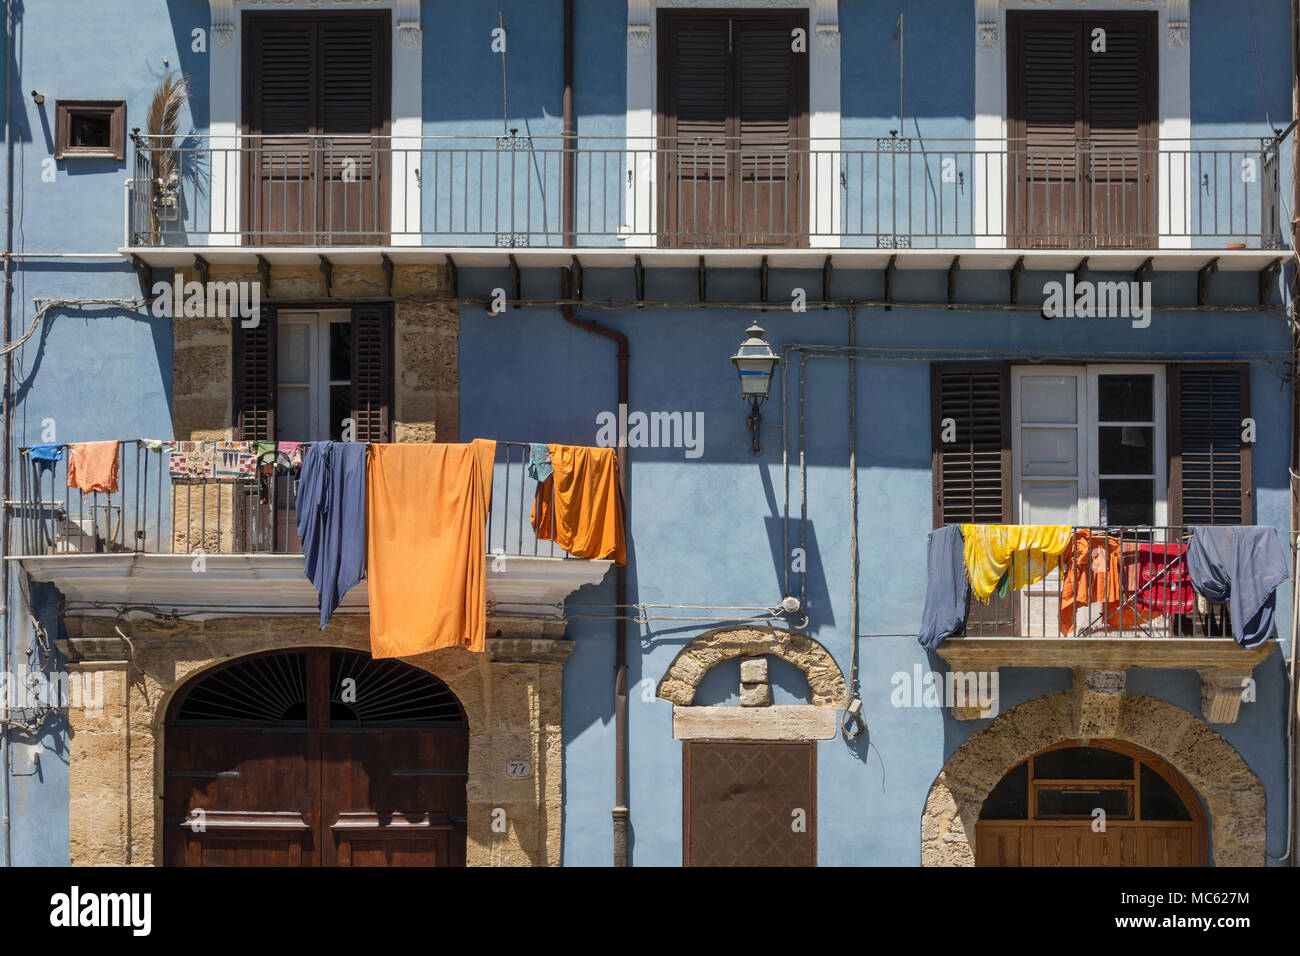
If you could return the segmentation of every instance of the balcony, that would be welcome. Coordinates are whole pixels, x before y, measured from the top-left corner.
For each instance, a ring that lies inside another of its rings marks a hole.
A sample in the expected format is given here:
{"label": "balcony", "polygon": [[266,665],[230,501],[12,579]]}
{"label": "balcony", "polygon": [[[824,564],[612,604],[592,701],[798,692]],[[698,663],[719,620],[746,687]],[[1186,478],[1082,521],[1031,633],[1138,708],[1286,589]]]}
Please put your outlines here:
{"label": "balcony", "polygon": [[[1199,268],[1216,256],[1222,268],[1262,268],[1284,243],[1279,174],[1279,139],[1200,139],[1118,148],[1082,141],[1053,151],[1004,141],[897,138],[810,140],[797,150],[698,140],[687,145],[581,138],[575,146],[558,137],[511,135],[496,137],[187,137],[176,148],[136,135],[133,178],[128,186],[124,254],[136,254],[151,265],[190,265],[195,251],[218,263],[326,252],[342,261],[441,261],[446,254],[464,252],[467,264],[504,264],[507,254],[543,265],[567,265],[574,250],[595,264],[641,256],[650,264],[743,263],[773,251],[781,261],[820,263],[829,248],[843,261],[867,264],[897,256],[900,268],[946,266],[956,250],[1009,267],[1024,252],[1030,269],[1077,261],[1081,249],[1120,268],[1136,268],[1151,254],[1205,250],[1170,268]],[[566,162],[572,165],[574,221],[566,230],[563,188]]]}
{"label": "balcony", "polygon": [[[1092,527],[1076,527],[1058,568],[1034,580],[1041,571],[1024,551],[1014,554],[1006,581],[1029,580],[1028,586],[995,593],[986,604],[972,598],[964,634],[951,637],[936,651],[955,672],[981,672],[1004,666],[1070,667],[1077,676],[1099,673],[1121,674],[1130,667],[1195,668],[1202,678],[1202,706],[1208,720],[1219,723],[1234,722],[1243,699],[1243,690],[1255,667],[1272,653],[1275,641],[1269,639],[1252,649],[1243,649],[1234,642],[1229,606],[1211,604],[1193,590],[1185,556],[1191,537],[1187,527]],[[953,707],[954,717],[967,720],[980,716],[979,708],[962,705]]]}
{"label": "balcony", "polygon": [[[167,450],[152,450],[148,441],[128,440],[119,442],[119,490],[112,494],[82,492],[66,485],[67,454],[44,470],[21,448],[12,557],[32,580],[54,583],[63,594],[68,614],[130,614],[183,615],[193,618],[272,613],[315,613],[318,595],[306,576],[294,507],[300,471],[284,455],[258,462],[258,473],[229,478],[186,478],[169,475]],[[574,559],[549,542],[535,539],[528,516],[536,483],[524,473],[530,446],[499,441],[487,530],[487,600],[489,617],[529,618],[544,627],[563,624],[565,598],[579,587],[600,582],[613,561]],[[369,608],[365,580],[345,595],[339,612],[366,613]]]}

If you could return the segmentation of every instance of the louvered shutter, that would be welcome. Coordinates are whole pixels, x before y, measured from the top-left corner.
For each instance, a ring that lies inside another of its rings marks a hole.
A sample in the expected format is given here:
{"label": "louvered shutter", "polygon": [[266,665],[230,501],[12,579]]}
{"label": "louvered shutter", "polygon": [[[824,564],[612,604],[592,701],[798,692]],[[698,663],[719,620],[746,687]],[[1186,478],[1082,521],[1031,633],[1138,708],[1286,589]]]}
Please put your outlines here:
{"label": "louvered shutter", "polygon": [[[1141,247],[1153,244],[1155,173],[1153,159],[1142,151],[1155,148],[1156,65],[1158,61],[1154,14],[1063,14],[1012,11],[1008,13],[1008,98],[1012,183],[1008,196],[1008,218],[1013,245],[1024,247]],[[1105,52],[1092,51],[1094,29],[1105,30]]]}
{"label": "louvered shutter", "polygon": [[[936,363],[932,365],[932,416],[933,438],[932,469],[934,501],[933,514],[935,527],[957,523],[1003,523],[1011,521],[1011,439],[1009,405],[1009,367],[1000,363]],[[944,442],[946,418],[954,421],[953,442]]]}
{"label": "louvered shutter", "polygon": [[728,233],[728,120],[731,110],[729,22],[728,18],[662,14],[660,35],[665,147],[661,155],[662,180],[665,184],[660,217],[665,244],[689,246],[713,244],[714,237]]}
{"label": "louvered shutter", "polygon": [[245,28],[245,118],[251,138],[245,160],[252,181],[245,203],[245,228],[249,242],[261,244],[313,244],[316,214],[316,174],[311,135],[315,132],[319,74],[314,21],[278,17],[250,17]]}
{"label": "louvered shutter", "polygon": [[803,200],[807,148],[807,55],[791,50],[793,29],[807,29],[807,13],[737,13],[726,15],[664,11],[660,16],[661,181],[660,232],[663,245],[786,245],[806,243],[807,205]]}
{"label": "louvered shutter", "polygon": [[239,440],[276,441],[275,424],[276,386],[276,316],[273,308],[262,307],[257,325],[246,329],[239,320],[233,322],[234,405]]}
{"label": "louvered shutter", "polygon": [[352,383],[354,432],[355,440],[367,442],[391,442],[393,322],[390,309],[384,305],[359,305],[353,311]]}
{"label": "louvered shutter", "polygon": [[[1089,231],[1097,236],[1097,247],[1133,247],[1153,244],[1155,159],[1151,152],[1157,145],[1154,124],[1154,75],[1158,56],[1153,17],[1089,19],[1085,23],[1086,77],[1084,112],[1089,164],[1087,173],[1090,220]],[[1105,30],[1106,52],[1092,52],[1090,38],[1096,27]]]}
{"label": "louvered shutter", "polygon": [[804,205],[798,201],[804,154],[801,143],[803,116],[802,80],[806,72],[807,55],[792,51],[792,30],[806,24],[806,19],[790,15],[757,19],[741,18],[734,20],[736,105],[735,133],[739,147],[739,199],[737,205],[742,245],[788,244],[802,240],[806,230]]}
{"label": "louvered shutter", "polygon": [[322,183],[320,232],[344,232],[347,242],[375,242],[387,227],[389,208],[385,195],[386,173],[385,143],[379,137],[385,130],[388,90],[386,38],[383,22],[376,18],[325,18],[320,19],[318,31],[319,97],[317,116],[318,133],[331,137],[320,161]]}
{"label": "louvered shutter", "polygon": [[1175,525],[1254,524],[1251,466],[1251,444],[1242,441],[1243,420],[1249,417],[1249,368],[1245,365],[1183,365],[1171,365],[1168,370],[1169,416],[1169,499],[1170,522]]}

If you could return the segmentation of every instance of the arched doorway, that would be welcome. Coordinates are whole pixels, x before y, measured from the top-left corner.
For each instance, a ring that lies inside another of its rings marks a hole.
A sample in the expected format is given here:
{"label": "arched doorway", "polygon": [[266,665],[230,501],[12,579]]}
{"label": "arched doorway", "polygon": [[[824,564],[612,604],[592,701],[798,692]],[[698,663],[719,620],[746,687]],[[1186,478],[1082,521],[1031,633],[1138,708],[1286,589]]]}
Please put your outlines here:
{"label": "arched doorway", "polygon": [[1140,747],[1118,740],[1066,741],[1044,749],[1013,767],[985,798],[976,827],[976,866],[1060,866],[1207,866],[1207,818],[1200,800],[1186,780],[1162,758]]}
{"label": "arched doorway", "polygon": [[175,866],[453,866],[465,864],[468,731],[464,711],[453,692],[437,677],[397,660],[377,660],[355,650],[306,648],[241,657],[203,673],[177,691],[166,715],[164,767],[164,861]]}

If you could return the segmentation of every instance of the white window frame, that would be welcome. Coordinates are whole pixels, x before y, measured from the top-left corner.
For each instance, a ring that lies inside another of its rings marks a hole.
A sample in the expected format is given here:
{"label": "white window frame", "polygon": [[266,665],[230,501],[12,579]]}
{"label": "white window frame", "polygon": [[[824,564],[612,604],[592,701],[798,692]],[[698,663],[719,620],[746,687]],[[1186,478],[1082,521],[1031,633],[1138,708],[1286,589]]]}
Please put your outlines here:
{"label": "white window frame", "polygon": [[[1022,424],[1020,380],[1024,374],[1077,376],[1076,399],[1078,409],[1078,474],[1042,476],[1042,480],[1078,480],[1080,497],[1078,503],[1079,525],[1096,526],[1099,522],[1099,445],[1097,408],[1098,396],[1098,376],[1108,374],[1153,375],[1153,421],[1137,424],[1153,426],[1155,498],[1154,527],[1168,525],[1166,366],[1154,364],[1073,364],[1013,366],[1011,370],[1012,468],[1014,520],[1019,522],[1022,509],[1022,427],[1036,427]],[[1058,424],[1043,427],[1063,427]]]}
{"label": "white window frame", "polygon": [[[1157,40],[1158,58],[1158,149],[1177,151],[1191,149],[1189,0],[978,0],[973,0],[976,8],[975,105],[976,151],[1005,150],[1009,127],[1007,90],[1006,19],[1007,10],[1090,11],[1156,11],[1158,20]],[[976,165],[990,172],[986,175],[973,175],[976,248],[1006,248],[1006,198],[1009,172],[1004,151],[1002,161]],[[1192,183],[1178,164],[1170,163],[1168,169],[1159,171],[1170,180],[1158,188],[1157,239],[1159,248],[1189,248],[1190,236],[1171,233],[1172,224],[1186,222],[1192,199]],[[987,234],[1001,227],[1002,233]]]}
{"label": "white window frame", "polygon": [[809,13],[809,135],[816,159],[809,180],[810,247],[827,248],[840,246],[841,198],[840,173],[841,47],[838,20],[838,0],[628,0],[626,102],[626,162],[630,176],[625,191],[625,221],[620,228],[619,237],[628,247],[653,247],[657,245],[655,162],[657,99],[658,90],[657,35],[658,11],[663,9],[774,10],[808,9]]}
{"label": "white window frame", "polygon": [[332,430],[329,426],[330,406],[330,387],[334,385],[351,384],[351,379],[337,380],[330,378],[330,338],[327,327],[334,323],[351,324],[352,315],[350,309],[329,309],[325,310],[281,310],[277,312],[277,342],[285,341],[279,333],[286,325],[301,325],[309,328],[309,347],[308,380],[305,384],[280,382],[278,359],[276,371],[276,387],[277,395],[284,389],[305,389],[309,397],[309,436],[287,435],[286,440],[303,441],[324,440],[329,438]]}
{"label": "white window frame", "polygon": [[[234,157],[240,145],[243,97],[242,42],[242,11],[251,9],[270,12],[321,11],[323,4],[318,0],[210,0],[211,34],[209,45],[210,144],[214,157]],[[420,0],[335,0],[328,9],[346,12],[390,11],[390,141],[393,151],[410,150],[414,152],[396,155],[417,156],[422,144],[422,40]],[[242,244],[240,199],[242,162],[212,161],[209,201],[212,233],[199,237],[204,245],[238,245]],[[418,163],[405,162],[406,175],[399,175],[396,162],[390,164],[390,245],[419,245],[421,241],[421,218]]]}

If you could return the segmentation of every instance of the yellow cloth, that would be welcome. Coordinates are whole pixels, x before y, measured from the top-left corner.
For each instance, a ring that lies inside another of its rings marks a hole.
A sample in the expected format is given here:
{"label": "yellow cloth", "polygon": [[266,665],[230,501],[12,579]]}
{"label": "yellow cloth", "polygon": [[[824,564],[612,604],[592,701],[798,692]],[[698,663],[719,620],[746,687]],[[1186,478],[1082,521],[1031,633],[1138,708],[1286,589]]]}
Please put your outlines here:
{"label": "yellow cloth", "polygon": [[69,465],[67,471],[67,486],[77,488],[83,492],[117,493],[119,489],[119,445],[117,440],[70,444]]}
{"label": "yellow cloth", "polygon": [[463,645],[472,651],[484,651],[486,622],[486,523],[491,494],[495,441],[477,440],[469,444],[371,444],[367,458],[367,573],[372,654],[376,658],[411,656],[442,647]]}
{"label": "yellow cloth", "polygon": [[549,449],[554,475],[538,485],[533,505],[532,523],[539,540],[554,540],[563,550],[576,557],[592,559],[613,558],[617,565],[624,565],[626,560],[621,494],[619,486],[616,449],[550,444]]}
{"label": "yellow cloth", "polygon": [[982,603],[987,603],[1008,567],[1015,565],[1010,587],[1018,590],[1040,580],[1059,566],[1061,554],[1069,543],[1072,532],[1071,526],[1025,525],[992,525],[962,524],[961,529],[964,540],[964,554],[967,573],[974,596]]}

